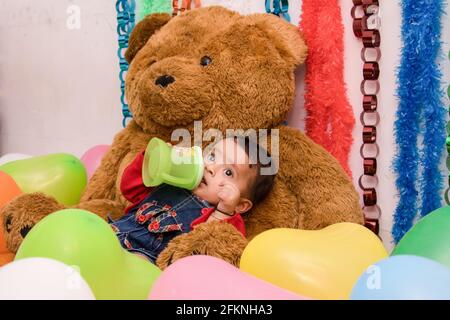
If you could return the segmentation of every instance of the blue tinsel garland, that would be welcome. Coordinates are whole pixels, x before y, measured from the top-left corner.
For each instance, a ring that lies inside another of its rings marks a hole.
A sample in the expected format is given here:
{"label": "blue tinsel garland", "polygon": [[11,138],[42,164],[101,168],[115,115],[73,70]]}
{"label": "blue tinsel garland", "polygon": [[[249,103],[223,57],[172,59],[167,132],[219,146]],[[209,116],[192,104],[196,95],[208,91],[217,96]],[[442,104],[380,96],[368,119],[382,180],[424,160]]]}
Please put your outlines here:
{"label": "blue tinsel garland", "polygon": [[126,48],[128,48],[128,43],[130,34],[135,25],[135,7],[136,5],[135,0],[116,0],[117,25],[118,41],[119,47],[117,53],[119,60],[119,64],[120,68],[119,77],[121,84],[121,97],[120,99],[122,107],[123,121],[123,126],[125,127],[127,119],[131,118],[132,116],[125,98],[125,75],[128,70],[129,65],[124,56]]}
{"label": "blue tinsel garland", "polygon": [[[439,168],[445,143],[445,109],[442,102],[442,92],[440,86],[441,75],[436,60],[439,55],[441,44],[441,19],[443,7],[443,0],[402,0],[402,31],[403,45],[400,68],[398,75],[398,95],[400,100],[395,125],[395,135],[398,152],[394,160],[394,168],[397,173],[396,183],[400,198],[394,214],[394,225],[392,231],[393,239],[397,243],[411,227],[419,209],[421,217],[441,206],[441,193],[443,186],[443,177]],[[417,146],[419,134],[423,132],[423,147],[420,152]],[[419,165],[423,168],[422,177],[418,181]],[[417,205],[420,189],[421,206]]]}
{"label": "blue tinsel garland", "polygon": [[[286,21],[290,22],[290,16],[288,12],[289,8],[289,5],[288,0],[265,0],[265,4],[266,10],[267,13],[271,13],[275,15],[283,17]],[[271,8],[271,1],[272,3],[273,11]]]}

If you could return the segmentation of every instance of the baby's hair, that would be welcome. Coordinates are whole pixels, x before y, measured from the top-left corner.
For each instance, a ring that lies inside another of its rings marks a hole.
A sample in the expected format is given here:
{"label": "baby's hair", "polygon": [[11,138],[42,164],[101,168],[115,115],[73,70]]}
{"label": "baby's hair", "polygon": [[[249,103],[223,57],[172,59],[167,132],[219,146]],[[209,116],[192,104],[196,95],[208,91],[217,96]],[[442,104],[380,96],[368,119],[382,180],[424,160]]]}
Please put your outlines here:
{"label": "baby's hair", "polygon": [[[265,175],[261,174],[262,168],[270,168],[272,165],[272,159],[268,151],[255,141],[254,137],[248,136],[233,136],[234,140],[244,149],[249,159],[250,167],[256,169],[256,177],[250,185],[250,199],[254,204],[258,204],[265,199],[272,189],[274,182],[275,174]],[[263,157],[265,161],[262,161]]]}

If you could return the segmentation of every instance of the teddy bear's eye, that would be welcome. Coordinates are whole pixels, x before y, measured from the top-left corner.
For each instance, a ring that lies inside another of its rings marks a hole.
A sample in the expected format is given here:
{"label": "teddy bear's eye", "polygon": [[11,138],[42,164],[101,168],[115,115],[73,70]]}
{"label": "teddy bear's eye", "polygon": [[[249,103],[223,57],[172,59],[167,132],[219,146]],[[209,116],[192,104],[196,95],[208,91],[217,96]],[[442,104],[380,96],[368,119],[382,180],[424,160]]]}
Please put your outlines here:
{"label": "teddy bear's eye", "polygon": [[20,233],[23,239],[24,238],[25,238],[27,234],[28,234],[31,229],[31,227],[23,227],[20,231]]}
{"label": "teddy bear's eye", "polygon": [[207,56],[203,56],[201,59],[200,64],[203,66],[207,66],[212,63],[212,59],[211,58]]}
{"label": "teddy bear's eye", "polygon": [[149,67],[155,63],[157,61],[155,59],[151,59],[148,64]]}
{"label": "teddy bear's eye", "polygon": [[7,233],[8,231],[8,234],[11,230],[12,221],[12,217],[10,215],[8,216],[7,217],[5,221],[5,227]]}

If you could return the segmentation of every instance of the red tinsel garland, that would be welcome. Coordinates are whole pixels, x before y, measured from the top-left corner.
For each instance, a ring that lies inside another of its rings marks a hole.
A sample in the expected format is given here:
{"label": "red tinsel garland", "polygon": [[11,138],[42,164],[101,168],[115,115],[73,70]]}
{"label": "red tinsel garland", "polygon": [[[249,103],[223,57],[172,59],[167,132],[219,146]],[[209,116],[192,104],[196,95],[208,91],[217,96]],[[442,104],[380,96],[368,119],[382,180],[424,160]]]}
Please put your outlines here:
{"label": "red tinsel garland", "polygon": [[344,70],[343,55],[344,44],[343,37],[344,30],[338,0],[304,0],[302,4],[302,14],[300,24],[300,29],[303,33],[308,48],[305,96],[305,107],[307,114],[305,127],[307,135],[337,158],[347,173],[351,176],[351,171],[348,164],[348,160],[351,147],[353,141],[352,132],[355,122],[353,111],[346,95],[343,70]]}

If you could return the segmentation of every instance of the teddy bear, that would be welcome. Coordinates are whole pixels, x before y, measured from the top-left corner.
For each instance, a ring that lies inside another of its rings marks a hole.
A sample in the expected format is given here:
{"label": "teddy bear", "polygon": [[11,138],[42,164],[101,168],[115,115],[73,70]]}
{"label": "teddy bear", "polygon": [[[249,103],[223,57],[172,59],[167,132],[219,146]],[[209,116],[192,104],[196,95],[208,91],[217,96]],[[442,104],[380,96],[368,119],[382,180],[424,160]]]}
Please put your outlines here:
{"label": "teddy bear", "polygon": [[[77,207],[88,210],[104,218],[110,215],[116,219],[124,214],[124,208],[129,204],[120,192],[121,177],[124,169],[154,136],[170,142],[175,129],[183,129],[193,137],[196,124],[201,123],[202,133],[212,128],[225,133],[227,129],[254,130],[266,130],[265,138],[271,153],[278,156],[278,170],[273,188],[267,198],[244,216],[247,233],[246,239],[231,225],[219,222],[203,223],[193,230],[173,239],[158,257],[157,264],[162,270],[182,257],[198,254],[215,256],[237,266],[242,252],[249,240],[264,231],[274,228],[319,229],[338,222],[364,223],[358,195],[351,180],[335,158],[297,129],[282,125],[293,104],[295,87],[294,70],[305,62],[307,48],[299,31],[295,26],[271,14],[242,15],[221,7],[203,7],[172,18],[167,14],[151,14],[138,23],[131,34],[125,57],[130,64],[126,79],[126,96],[133,118],[122,131],[116,134],[110,148],[88,184]],[[15,252],[29,229],[44,216],[64,207],[55,200],[43,194],[28,194],[16,198],[2,209],[6,242],[10,250]]]}

